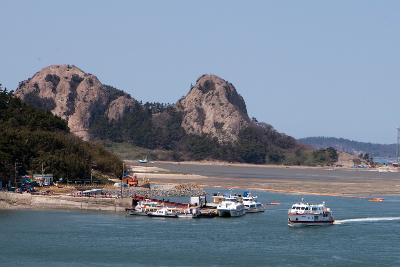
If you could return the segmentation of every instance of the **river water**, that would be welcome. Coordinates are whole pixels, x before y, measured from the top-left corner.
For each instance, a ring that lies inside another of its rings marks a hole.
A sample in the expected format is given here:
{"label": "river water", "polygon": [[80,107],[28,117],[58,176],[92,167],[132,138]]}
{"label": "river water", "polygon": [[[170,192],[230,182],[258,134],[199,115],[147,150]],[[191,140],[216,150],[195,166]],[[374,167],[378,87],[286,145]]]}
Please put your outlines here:
{"label": "river water", "polygon": [[122,214],[93,212],[69,211],[0,211],[0,266],[7,266],[400,266],[400,197],[386,197],[384,203],[372,203],[364,199],[312,196],[304,196],[306,201],[313,202],[325,201],[332,209],[339,224],[326,227],[290,228],[287,225],[287,210],[292,203],[299,200],[302,196],[259,192],[255,192],[262,202],[278,201],[282,204],[275,206],[268,206],[266,213],[248,214],[240,218],[184,219],[169,219],[126,216]]}

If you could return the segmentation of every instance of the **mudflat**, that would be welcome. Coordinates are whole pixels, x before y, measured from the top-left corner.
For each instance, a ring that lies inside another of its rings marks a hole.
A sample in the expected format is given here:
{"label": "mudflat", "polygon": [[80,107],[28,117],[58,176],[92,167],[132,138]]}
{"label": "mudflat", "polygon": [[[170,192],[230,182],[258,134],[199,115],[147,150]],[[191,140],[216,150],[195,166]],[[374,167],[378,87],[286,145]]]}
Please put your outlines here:
{"label": "mudflat", "polygon": [[[195,183],[207,187],[242,188],[240,189],[264,190],[274,192],[290,193],[358,197],[365,197],[389,195],[396,195],[400,194],[400,172],[378,172],[377,170],[342,168],[316,167],[296,167],[274,166],[239,164],[217,163],[200,163],[190,162],[186,163],[166,162],[155,162],[150,164],[140,165],[141,172],[137,176],[149,178],[155,183]],[[153,171],[155,166],[158,171]]]}

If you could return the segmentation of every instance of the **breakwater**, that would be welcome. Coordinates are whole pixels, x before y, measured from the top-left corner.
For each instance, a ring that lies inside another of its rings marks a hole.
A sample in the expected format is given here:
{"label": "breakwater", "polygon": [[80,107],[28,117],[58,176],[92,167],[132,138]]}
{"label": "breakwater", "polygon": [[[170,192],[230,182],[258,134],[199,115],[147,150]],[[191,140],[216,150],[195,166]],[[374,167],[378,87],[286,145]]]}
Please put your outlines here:
{"label": "breakwater", "polygon": [[0,209],[66,209],[89,210],[112,211],[116,212],[123,211],[127,208],[131,207],[132,202],[131,198],[121,198],[123,199],[110,198],[77,197],[62,195],[45,196],[43,195],[34,195],[27,193],[22,194],[10,192],[0,192]]}
{"label": "breakwater", "polygon": [[0,209],[67,209],[90,210],[110,211],[119,212],[132,207],[132,197],[138,195],[150,198],[161,197],[187,196],[198,195],[204,195],[205,191],[199,186],[192,184],[181,184],[179,185],[174,184],[170,185],[152,185],[151,188],[123,188],[122,192],[123,198],[120,197],[120,189],[116,188],[103,188],[101,195],[91,196],[77,196],[76,192],[80,192],[73,187],[62,188],[66,192],[54,192],[50,186],[48,191],[53,194],[48,195],[36,195],[28,193],[0,192]]}

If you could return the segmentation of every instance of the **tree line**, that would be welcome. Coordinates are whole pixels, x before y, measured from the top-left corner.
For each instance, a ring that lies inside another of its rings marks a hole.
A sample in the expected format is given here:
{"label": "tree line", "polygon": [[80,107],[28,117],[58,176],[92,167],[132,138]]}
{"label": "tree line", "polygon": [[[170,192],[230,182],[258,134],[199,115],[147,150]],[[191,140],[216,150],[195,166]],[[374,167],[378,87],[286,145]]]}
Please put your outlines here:
{"label": "tree line", "polygon": [[183,115],[174,105],[158,103],[144,103],[136,102],[133,112],[128,113],[118,122],[110,121],[103,115],[95,117],[90,128],[91,135],[101,140],[116,142],[127,142],[134,145],[150,149],[163,149],[171,151],[171,160],[200,160],[209,159],[260,164],[268,163],[273,164],[306,165],[326,165],[338,161],[331,148],[327,150],[313,150],[297,143],[294,138],[278,132],[270,125],[253,120],[248,127],[241,129],[237,142],[219,143],[216,138],[206,135],[200,135],[186,134],[181,126]]}
{"label": "tree line", "polygon": [[74,136],[70,133],[66,121],[46,111],[40,110],[23,103],[13,95],[13,91],[8,91],[0,85],[0,178],[3,182],[7,182],[15,176],[15,170],[19,176],[30,173],[41,173],[42,163],[47,173],[52,173],[55,178],[64,178],[64,180],[75,180],[88,179],[92,168],[100,172],[115,176],[121,175],[122,162],[118,157],[105,150],[101,145],[85,142]]}

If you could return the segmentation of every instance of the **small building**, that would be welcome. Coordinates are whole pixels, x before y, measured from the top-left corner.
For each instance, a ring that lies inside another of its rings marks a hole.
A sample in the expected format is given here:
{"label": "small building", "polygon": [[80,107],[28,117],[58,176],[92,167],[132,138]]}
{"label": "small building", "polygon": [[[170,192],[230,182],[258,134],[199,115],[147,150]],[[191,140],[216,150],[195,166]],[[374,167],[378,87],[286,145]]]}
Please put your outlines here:
{"label": "small building", "polygon": [[33,180],[41,186],[49,186],[53,184],[53,174],[33,174]]}
{"label": "small building", "polygon": [[201,207],[205,205],[206,205],[206,196],[194,196],[193,198],[193,195],[190,199],[190,205],[194,206],[198,206]]}

